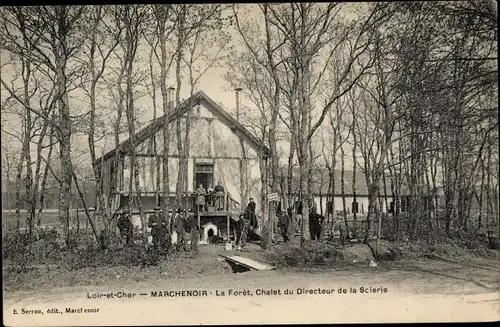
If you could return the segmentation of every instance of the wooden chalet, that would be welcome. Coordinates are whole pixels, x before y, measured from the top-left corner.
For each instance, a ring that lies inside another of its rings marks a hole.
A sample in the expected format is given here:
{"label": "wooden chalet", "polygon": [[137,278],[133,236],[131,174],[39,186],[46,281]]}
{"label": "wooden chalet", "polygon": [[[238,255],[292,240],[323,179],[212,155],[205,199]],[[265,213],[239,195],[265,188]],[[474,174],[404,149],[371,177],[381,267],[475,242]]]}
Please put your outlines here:
{"label": "wooden chalet", "polygon": [[[170,128],[170,143],[168,156],[169,174],[169,195],[170,211],[176,208],[175,195],[179,166],[179,157],[176,134],[176,124],[180,120],[183,137],[185,133],[187,114],[191,111],[189,135],[188,182],[187,189],[188,193],[182,196],[183,209],[194,208],[196,186],[201,182],[205,189],[214,188],[220,180],[226,192],[222,210],[216,210],[210,198],[205,208],[199,212],[199,220],[203,239],[204,227],[210,225],[213,231],[208,234],[227,235],[229,216],[244,209],[250,196],[254,198],[260,209],[261,177],[259,159],[263,159],[266,165],[271,151],[234,118],[206,94],[200,91],[173,108],[167,119],[168,123],[165,127],[165,116],[159,117],[136,134],[134,145],[129,138],[121,143],[118,149],[112,149],[101,158],[97,159],[96,163],[101,169],[103,180],[105,197],[111,200],[113,210],[129,204],[130,195],[129,184],[131,176],[130,157],[131,149],[135,147],[136,159],[140,172],[139,177],[140,190],[136,190],[133,182],[132,193],[139,191],[143,209],[150,213],[155,206],[163,202],[162,168],[157,175],[157,159],[162,167],[163,154],[163,128]],[[113,174],[116,179],[116,186],[111,188],[111,178]],[[134,214],[137,208],[136,203],[130,204]],[[134,224],[140,224],[140,219],[136,219]]]}

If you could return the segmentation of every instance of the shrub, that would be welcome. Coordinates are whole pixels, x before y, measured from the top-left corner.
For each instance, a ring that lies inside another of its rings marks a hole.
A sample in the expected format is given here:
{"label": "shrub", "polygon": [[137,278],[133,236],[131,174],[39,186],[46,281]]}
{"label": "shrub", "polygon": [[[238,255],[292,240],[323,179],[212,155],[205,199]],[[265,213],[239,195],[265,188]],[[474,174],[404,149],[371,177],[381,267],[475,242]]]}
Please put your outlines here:
{"label": "shrub", "polygon": [[119,266],[138,266],[145,267],[159,265],[160,257],[157,253],[141,244],[131,244],[123,247],[103,249],[94,245],[80,249],[67,258],[67,264],[69,269],[78,269],[86,267]]}
{"label": "shrub", "polygon": [[268,251],[264,254],[268,262],[279,267],[311,267],[319,265],[324,266],[344,264],[343,253],[331,244],[313,241],[305,241],[302,248],[301,246],[294,244],[285,244],[279,245]]}
{"label": "shrub", "polygon": [[3,245],[2,248],[2,257],[3,261],[10,261],[15,270],[24,271],[27,269],[29,263],[33,262],[33,257],[30,250],[30,239],[28,233],[11,233],[3,235],[2,240]]}
{"label": "shrub", "polygon": [[36,230],[32,238],[29,238],[27,233],[9,233],[3,235],[2,257],[14,271],[25,272],[32,266],[39,264],[55,263],[73,270],[88,267],[117,266],[156,266],[161,259],[157,254],[142,244],[118,245],[118,239],[103,233],[106,247],[102,248],[103,242],[96,242],[94,235],[74,234],[70,230],[70,245],[66,244],[60,230],[56,228],[41,228]]}

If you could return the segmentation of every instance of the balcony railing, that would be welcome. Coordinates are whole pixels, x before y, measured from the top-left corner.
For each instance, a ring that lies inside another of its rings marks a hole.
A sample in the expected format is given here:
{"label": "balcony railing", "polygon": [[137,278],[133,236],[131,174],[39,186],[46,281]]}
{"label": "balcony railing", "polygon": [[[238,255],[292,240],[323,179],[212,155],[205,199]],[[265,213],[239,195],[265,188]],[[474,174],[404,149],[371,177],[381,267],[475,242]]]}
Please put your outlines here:
{"label": "balcony railing", "polygon": [[[232,198],[229,193],[221,194],[215,194],[214,193],[205,195],[205,205],[200,207],[200,213],[215,214],[219,212],[224,212],[224,213],[241,210],[240,203]],[[193,194],[193,203],[196,204],[197,194]]]}
{"label": "balcony railing", "polygon": [[[205,205],[200,208],[200,214],[212,214],[232,212],[241,210],[240,203],[231,197],[230,193],[218,194],[213,193],[205,195]],[[198,208],[196,202],[198,195],[195,193],[191,193],[187,194],[182,194],[180,203],[182,209],[192,209],[196,211]],[[146,213],[153,210],[156,202],[147,200],[155,196],[155,192],[141,192],[142,203],[144,212]],[[169,207],[171,211],[174,211],[178,206],[175,193],[170,193],[169,198]],[[126,198],[116,207],[127,205],[129,196],[130,196],[128,192],[122,192],[114,194],[116,195],[120,194]],[[138,212],[137,203],[130,208]],[[160,193],[160,204],[163,200],[163,195]]]}

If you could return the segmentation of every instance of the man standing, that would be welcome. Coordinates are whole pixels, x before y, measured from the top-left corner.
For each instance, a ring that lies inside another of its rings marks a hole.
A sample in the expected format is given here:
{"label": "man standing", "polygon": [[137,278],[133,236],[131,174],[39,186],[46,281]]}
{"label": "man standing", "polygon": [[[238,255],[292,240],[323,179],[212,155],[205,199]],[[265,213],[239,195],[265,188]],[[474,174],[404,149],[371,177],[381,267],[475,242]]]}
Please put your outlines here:
{"label": "man standing", "polygon": [[278,225],[280,228],[281,234],[285,243],[287,243],[289,240],[289,235],[288,237],[290,222],[290,217],[286,213],[281,211],[279,214],[278,219]]}
{"label": "man standing", "polygon": [[161,208],[157,205],[154,209],[154,213],[149,216],[148,227],[151,228],[151,235],[153,239],[154,250],[163,250],[164,242],[165,237],[168,232],[167,223],[164,217],[160,212]]}
{"label": "man standing", "polygon": [[[237,246],[237,251],[241,250],[245,247],[247,238],[248,231],[250,223],[251,222],[247,219],[245,214],[241,214],[239,218],[239,222],[240,232],[239,240]],[[248,209],[247,212],[249,211]]]}
{"label": "man standing", "polygon": [[256,203],[255,203],[253,198],[250,198],[246,210],[245,215],[246,217],[245,218],[249,221],[249,225],[253,228],[256,229],[258,228],[258,224],[257,217],[255,213],[256,207]]}
{"label": "man standing", "polygon": [[325,217],[321,215],[316,212],[314,208],[312,208],[310,214],[310,219],[309,217],[310,226],[311,240],[319,240],[320,238],[321,233],[322,229],[322,225],[324,218]]}
{"label": "man standing", "polygon": [[198,243],[200,235],[199,227],[198,224],[197,219],[193,211],[191,210],[190,210],[188,215],[187,222],[187,228],[190,232],[191,245],[190,250],[196,254],[198,253]]}
{"label": "man standing", "polygon": [[130,220],[129,217],[129,211],[128,209],[124,209],[120,214],[119,218],[117,222],[117,226],[119,229],[121,238],[126,238],[126,244],[130,244],[131,239],[133,234],[133,225]]}
{"label": "man standing", "polygon": [[177,234],[177,251],[180,251],[182,245],[183,250],[187,252],[186,241],[187,243],[187,238],[186,234],[187,228],[186,220],[183,213],[182,209],[177,209],[177,214],[174,226],[175,229]]}
{"label": "man standing", "polygon": [[220,181],[219,181],[214,190],[216,201],[216,210],[218,211],[222,211],[224,207],[224,198],[225,190]]}
{"label": "man standing", "polygon": [[248,210],[254,213],[255,215],[256,207],[256,203],[255,203],[253,198],[251,197],[249,200],[249,202],[247,206],[247,210]]}

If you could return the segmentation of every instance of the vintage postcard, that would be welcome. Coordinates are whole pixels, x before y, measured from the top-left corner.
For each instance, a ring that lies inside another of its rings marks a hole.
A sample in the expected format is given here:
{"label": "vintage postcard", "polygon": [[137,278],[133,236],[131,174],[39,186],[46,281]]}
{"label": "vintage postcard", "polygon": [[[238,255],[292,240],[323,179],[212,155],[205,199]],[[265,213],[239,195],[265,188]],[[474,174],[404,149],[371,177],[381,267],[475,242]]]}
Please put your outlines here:
{"label": "vintage postcard", "polygon": [[1,94],[1,134],[3,323],[7,326],[192,325],[394,322],[455,322],[496,321],[500,319],[499,278],[500,262],[497,24],[497,3],[489,0],[461,1],[179,4],[4,6],[0,8]]}

